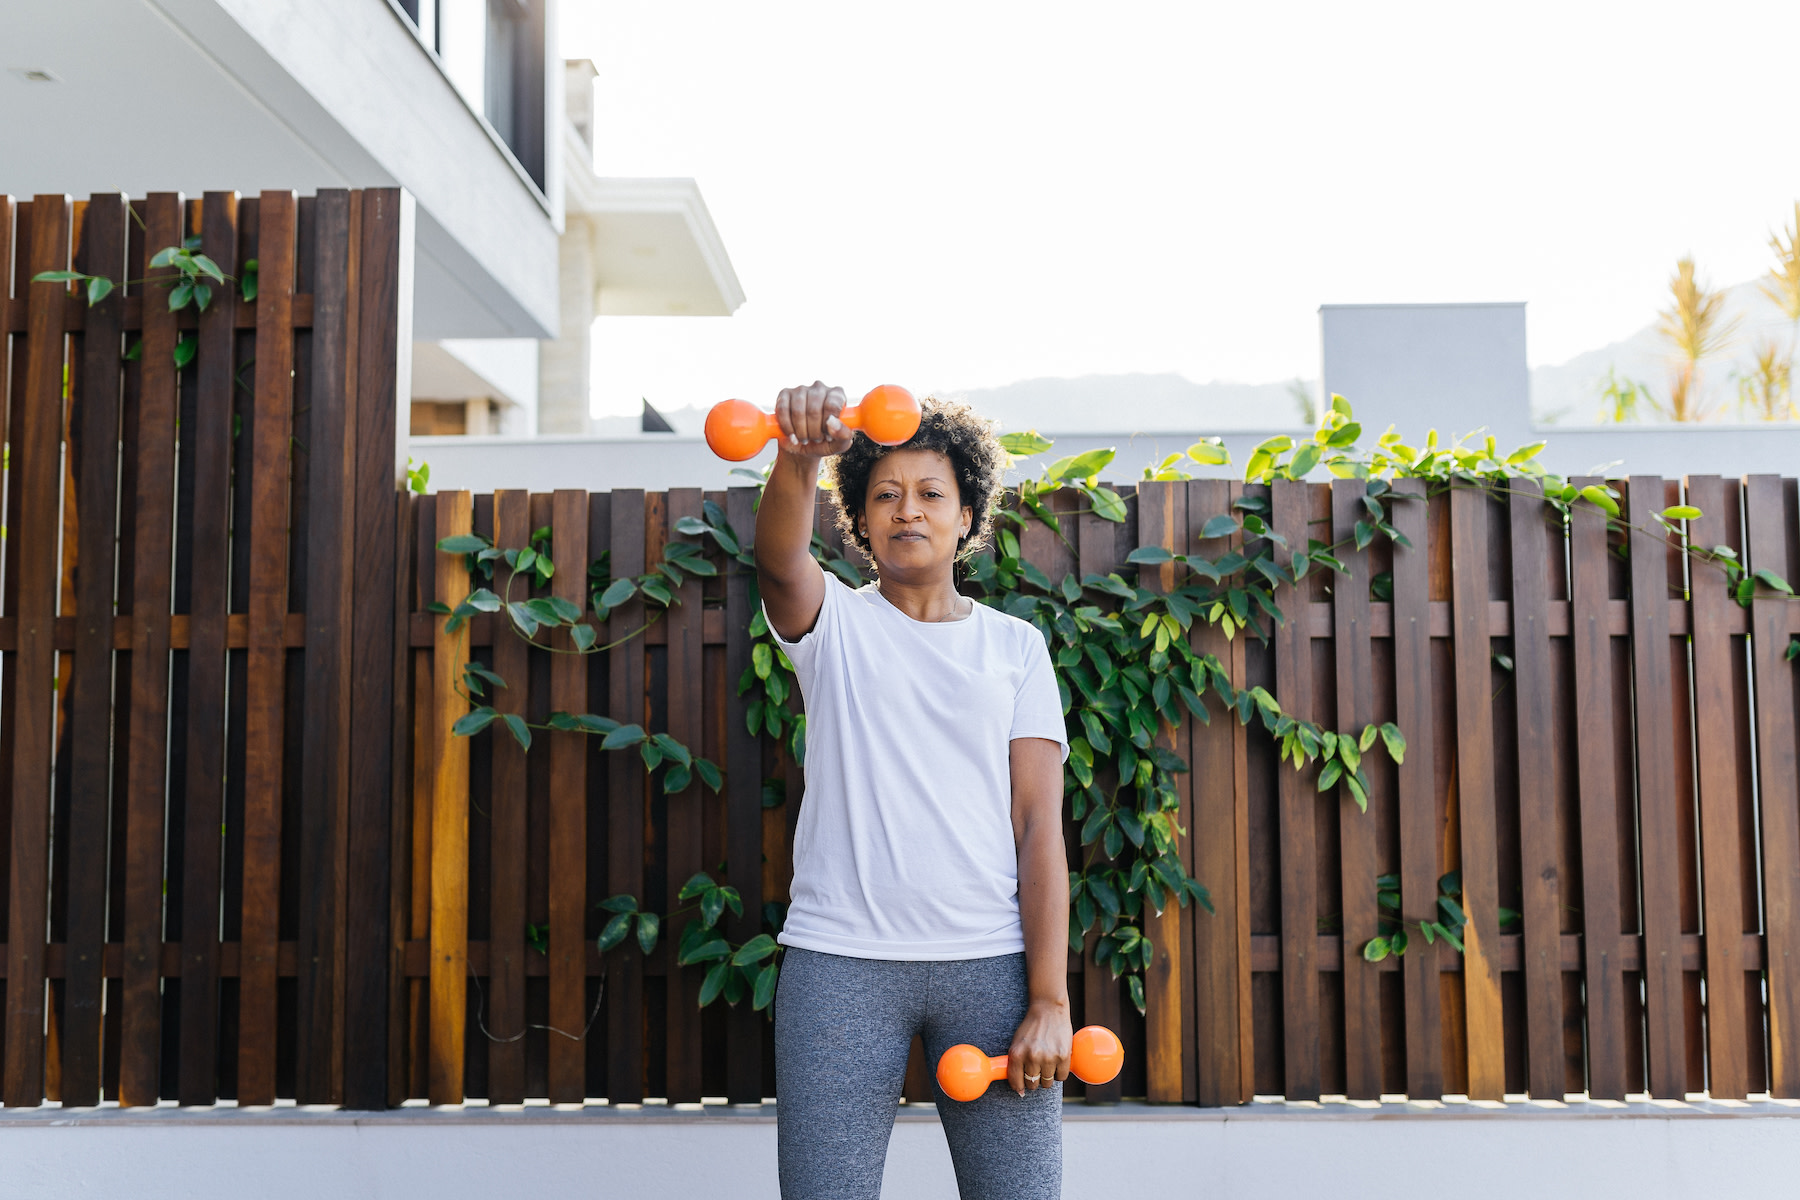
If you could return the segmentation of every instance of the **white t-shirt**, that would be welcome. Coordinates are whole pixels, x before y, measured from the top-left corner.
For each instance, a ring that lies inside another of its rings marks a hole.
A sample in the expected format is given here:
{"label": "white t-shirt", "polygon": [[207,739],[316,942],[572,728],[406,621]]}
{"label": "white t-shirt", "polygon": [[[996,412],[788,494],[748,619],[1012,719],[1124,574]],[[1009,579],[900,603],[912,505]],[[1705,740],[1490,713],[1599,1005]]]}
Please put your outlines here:
{"label": "white t-shirt", "polygon": [[792,899],[780,941],[787,945],[851,957],[897,960],[948,960],[990,957],[1024,950],[1011,807],[1010,740],[1042,737],[1068,747],[1060,698],[1045,640],[1033,625],[979,603],[965,619],[939,623],[916,622],[885,600],[873,584],[854,591],[823,571],[825,597],[814,629],[792,644],[775,635],[795,668],[806,706],[805,792],[795,835]]}

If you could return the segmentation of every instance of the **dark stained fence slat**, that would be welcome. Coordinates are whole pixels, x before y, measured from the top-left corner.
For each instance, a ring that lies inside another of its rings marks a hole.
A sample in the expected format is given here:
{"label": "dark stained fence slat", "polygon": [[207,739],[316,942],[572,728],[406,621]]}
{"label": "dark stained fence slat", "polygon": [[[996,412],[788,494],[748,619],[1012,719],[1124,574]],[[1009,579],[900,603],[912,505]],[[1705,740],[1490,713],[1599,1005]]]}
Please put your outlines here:
{"label": "dark stained fence slat", "polygon": [[[1439,834],[1434,777],[1438,712],[1433,704],[1430,625],[1429,524],[1423,481],[1397,481],[1391,524],[1410,541],[1410,548],[1395,546],[1392,569],[1392,616],[1396,722],[1408,741],[1405,759],[1397,770],[1402,915],[1410,921],[1435,920],[1439,874]],[[1438,1099],[1444,1091],[1440,961],[1449,949],[1414,944],[1402,958],[1408,1094],[1416,1099]]]}
{"label": "dark stained fence slat", "polygon": [[[705,698],[702,639],[702,588],[700,579],[689,576],[677,593],[679,601],[664,618],[668,631],[667,686],[669,736],[700,754],[704,735]],[[697,999],[706,968],[675,966],[675,951],[686,924],[699,916],[692,914],[671,923],[664,936],[668,939],[667,1028],[667,1089],[670,1102],[699,1102],[702,1088],[702,1018]],[[677,898],[680,888],[697,872],[710,868],[704,849],[701,793],[705,790],[695,774],[685,790],[667,795],[667,912],[693,904]],[[686,516],[702,517],[701,489],[670,489],[666,509],[666,543],[689,539],[676,531],[677,522]]]}
{"label": "dark stained fence slat", "polygon": [[[1179,1103],[1192,1084],[1184,1079],[1183,1020],[1186,1005],[1183,989],[1182,907],[1171,896],[1161,914],[1146,905],[1145,931],[1154,944],[1154,955],[1145,976],[1146,1002],[1146,1098],[1152,1102]],[[1159,547],[1181,554],[1185,548],[1187,524],[1186,489],[1172,483],[1145,482],[1138,489],[1138,544]],[[1140,567],[1137,574],[1140,587],[1163,594],[1177,587],[1173,562],[1159,567]],[[1157,744],[1178,754],[1187,750],[1187,721],[1159,734]],[[1190,775],[1177,775],[1176,787],[1185,793]],[[1178,811],[1174,817],[1183,828],[1190,828],[1185,814]]]}
{"label": "dark stained fence slat", "polygon": [[402,550],[410,507],[396,485],[410,398],[401,394],[400,381],[408,377],[412,350],[413,199],[406,192],[395,188],[363,190],[356,319],[358,323],[355,410],[353,600],[351,714],[345,953],[343,1102],[350,1109],[383,1108],[389,1095],[392,859],[396,821],[404,820],[409,706],[403,683],[410,651],[396,634],[408,611]]}
{"label": "dark stained fence slat", "polygon": [[[734,943],[746,942],[762,930],[762,739],[746,727],[745,703],[736,693],[737,681],[752,664],[752,641],[748,627],[752,617],[752,569],[727,558],[723,561],[726,633],[724,676],[726,688],[724,743],[725,798],[727,829],[726,846],[729,882],[738,890],[744,906],[743,916],[728,916],[727,934]],[[727,1098],[734,1103],[757,1103],[762,1099],[764,1013],[756,1013],[748,1002],[740,1002],[727,1013]],[[749,545],[754,533],[756,490],[740,487],[726,491],[724,515],[741,542]]]}
{"label": "dark stained fence slat", "polygon": [[[1639,823],[1643,905],[1643,963],[1650,1093],[1655,1097],[1681,1099],[1686,1085],[1686,1035],[1684,1019],[1678,855],[1680,846],[1672,729],[1675,721],[1669,622],[1668,551],[1656,535],[1633,532],[1630,544],[1631,597]],[[1664,508],[1662,479],[1636,475],[1628,480],[1626,523],[1634,528],[1655,529],[1651,516]]]}
{"label": "dark stained fence slat", "polygon": [[[1796,665],[1786,659],[1792,604],[1764,586],[1751,604],[1751,647],[1755,702],[1763,865],[1765,959],[1768,988],[1770,1047],[1770,1093],[1777,1098],[1800,1096],[1800,938],[1800,750],[1797,746]],[[1792,584],[1797,573],[1796,540],[1800,538],[1795,482],[1774,476],[1750,476],[1745,480],[1748,564],[1751,570],[1768,569]]]}
{"label": "dark stained fence slat", "polygon": [[[27,344],[25,339],[5,336],[17,314],[28,307],[29,296],[30,201],[17,205],[12,197],[0,194],[0,311],[8,320],[0,329],[0,368],[7,368],[0,380],[0,403],[7,415],[4,426],[7,437],[17,431],[23,408]],[[15,723],[5,715],[13,711],[16,693],[17,650],[0,653],[0,928],[10,923],[12,771]],[[8,570],[1,576],[6,584],[0,596],[0,613],[15,614],[16,571]],[[9,567],[18,561],[17,539],[0,541],[0,553]],[[0,1024],[0,1100],[3,1096],[7,1056],[5,1030]],[[9,519],[16,514],[18,501],[15,493],[3,511]],[[0,981],[0,1000],[6,997],[6,984]],[[15,256],[15,240],[26,252]]]}
{"label": "dark stained fence slat", "polygon": [[[183,468],[192,478],[192,542],[189,611],[187,752],[181,932],[180,1044],[176,1095],[184,1105],[211,1105],[217,1097],[221,827],[225,819],[224,801],[230,547],[232,426],[234,406],[237,290],[228,285],[217,288],[211,304],[199,317],[194,428],[183,431]],[[201,248],[234,281],[238,274],[238,196],[231,192],[208,192],[202,201]]]}
{"label": "dark stained fence slat", "polygon": [[1504,1093],[1504,1050],[1498,932],[1498,893],[1488,575],[1489,503],[1484,490],[1458,486],[1451,494],[1451,549],[1456,711],[1458,820],[1461,832],[1461,878],[1468,923],[1464,928],[1464,990],[1470,1099],[1501,1100]]}
{"label": "dark stained fence slat", "polygon": [[[1238,784],[1244,770],[1244,729],[1215,694],[1205,698],[1212,719],[1191,722],[1192,812],[1193,877],[1208,888],[1215,912],[1194,911],[1192,922],[1192,957],[1194,961],[1195,1101],[1204,1106],[1235,1104],[1249,1097],[1251,1042],[1248,1036],[1250,963],[1244,881],[1248,871],[1243,793]],[[1208,518],[1228,512],[1233,486],[1223,480],[1195,480],[1187,483],[1185,552],[1216,560],[1229,550],[1232,539],[1203,539],[1200,535]],[[1189,635],[1195,651],[1214,656],[1229,669],[1233,648],[1216,625],[1197,622]]]}
{"label": "dark stained fence slat", "polygon": [[[1621,973],[1620,812],[1631,804],[1615,763],[1616,727],[1629,716],[1614,711],[1613,638],[1609,631],[1608,529],[1605,514],[1592,505],[1575,505],[1570,518],[1571,616],[1577,729],[1574,743],[1577,760],[1581,838],[1582,919],[1586,999],[1587,1088],[1591,1098],[1622,1100],[1627,1092],[1624,981]],[[1577,487],[1601,483],[1598,479],[1576,477]]]}
{"label": "dark stained fence slat", "polygon": [[[119,1095],[121,1105],[152,1105],[159,1096],[160,966],[163,904],[165,774],[167,745],[170,594],[173,544],[177,381],[172,355],[177,341],[176,318],[164,305],[147,303],[142,340],[142,380],[138,416],[132,627],[132,670],[131,759],[126,806],[126,856],[123,1000],[121,1019]],[[151,253],[181,241],[184,221],[180,196],[166,193],[149,195],[145,208],[145,241]],[[145,274],[153,281],[173,273],[155,269]],[[153,283],[144,290],[147,298],[163,295]]]}
{"label": "dark stained fence slat", "polygon": [[[608,954],[607,1096],[612,1103],[643,1101],[645,1056],[643,996],[643,960],[635,946],[627,943]],[[607,891],[612,894],[629,893],[653,908],[644,892],[645,775],[636,750],[612,751],[609,762]],[[609,651],[609,714],[615,721],[647,727],[645,655],[641,637],[633,637]],[[612,493],[611,577],[633,577],[645,571],[645,495],[641,489],[622,489]],[[616,642],[642,627],[645,617],[643,600],[635,598],[611,612],[606,635],[608,642]]]}
{"label": "dark stained fence slat", "polygon": [[[1361,811],[1347,785],[1339,784],[1339,799],[1344,1010],[1347,1096],[1353,1099],[1377,1099],[1382,1091],[1381,1064],[1380,975],[1355,957],[1359,949],[1379,933],[1377,813]],[[1333,589],[1333,637],[1336,663],[1337,727],[1354,736],[1375,719],[1370,586],[1372,556],[1368,549],[1355,550],[1355,525],[1370,516],[1362,502],[1366,486],[1359,480],[1342,480],[1332,484],[1332,540],[1343,544],[1337,552],[1349,573],[1335,578]],[[1305,549],[1303,541],[1292,548]]]}
{"label": "dark stained fence slat", "polygon": [[[1728,631],[1736,607],[1723,572],[1708,564],[1690,561],[1694,722],[1700,811],[1708,1063],[1708,1092],[1717,1099],[1742,1099],[1747,1093],[1748,1034],[1746,1029],[1745,976],[1741,934],[1746,927],[1744,908],[1744,867],[1740,859],[1740,807],[1738,753],[1746,731],[1739,727],[1733,656],[1742,661],[1743,644]],[[1703,547],[1732,545],[1736,500],[1735,488],[1716,476],[1692,476],[1686,480],[1687,502],[1705,515],[1689,523],[1689,540]],[[1761,1055],[1760,1028],[1756,1039],[1758,1059]]]}
{"label": "dark stained fence slat", "polygon": [[[488,1096],[490,1103],[522,1103],[526,1096],[525,929],[527,922],[527,781],[525,752],[511,735],[497,728],[492,739],[489,964],[486,1027],[490,1038]],[[508,686],[491,690],[488,700],[499,712],[526,715],[530,649],[511,629],[496,632],[492,667]],[[502,548],[526,548],[530,534],[528,493],[521,489],[494,493],[495,545]],[[496,590],[507,581],[503,566],[496,574]]]}
{"label": "dark stained fence slat", "polygon": [[[548,1093],[552,1102],[578,1103],[585,1097],[586,961],[586,827],[587,803],[585,734],[548,733],[550,766],[549,853],[550,1024]],[[551,581],[552,594],[586,609],[588,496],[583,491],[557,490],[552,498],[552,555],[559,568]],[[585,659],[572,653],[556,654],[551,665],[551,709],[571,713],[587,711],[587,669]],[[565,635],[558,635],[561,649],[573,650]]]}
{"label": "dark stained fence slat", "polygon": [[[1319,975],[1317,952],[1318,889],[1316,861],[1315,770],[1298,771],[1283,763],[1278,765],[1282,997],[1286,1099],[1317,1100],[1321,1090]],[[1314,717],[1312,666],[1306,590],[1287,583],[1276,590],[1276,603],[1287,619],[1275,627],[1272,639],[1276,663],[1276,695],[1284,713],[1307,721]],[[1311,514],[1305,483],[1277,481],[1271,489],[1271,527],[1288,541],[1289,553],[1277,557],[1285,566],[1294,546],[1305,547]]]}
{"label": "dark stained fence slat", "polygon": [[[113,718],[111,707],[114,659],[112,646],[121,379],[123,289],[117,289],[87,311],[71,428],[75,443],[77,545],[75,658],[70,710],[70,810],[67,831],[68,908],[63,991],[61,1099],[66,1106],[90,1106],[99,1102],[102,957],[105,934],[106,863]],[[80,270],[114,279],[125,279],[125,198],[113,195],[92,198],[83,223]],[[0,229],[6,228],[6,214],[0,210]]]}
{"label": "dark stained fence slat", "polygon": [[315,200],[311,397],[306,469],[308,473],[307,578],[304,715],[300,802],[298,965],[295,1098],[300,1104],[342,1101],[342,1007],[349,774],[351,646],[354,527],[355,400],[359,325],[355,309],[360,261],[361,194],[341,189],[321,189]]}
{"label": "dark stained fence slat", "polygon": [[1543,524],[1556,513],[1542,499],[1541,490],[1529,481],[1517,481],[1508,499],[1512,568],[1511,593],[1514,672],[1513,687],[1517,715],[1518,777],[1527,1054],[1529,1090],[1534,1097],[1560,1100],[1566,1091],[1563,1039],[1561,944],[1562,895],[1555,785],[1562,771],[1553,726],[1553,671],[1549,627],[1549,580]]}
{"label": "dark stained fence slat", "polygon": [[[20,494],[7,540],[18,539],[16,606],[19,651],[9,667],[19,676],[4,717],[15,725],[11,771],[11,863],[9,890],[4,1098],[7,1107],[39,1105],[44,1085],[45,962],[56,660],[53,636],[60,571],[58,550],[62,480],[61,452],[64,339],[60,326],[65,284],[30,283],[22,388],[17,392],[9,433],[9,485]],[[36,195],[27,261],[30,275],[69,267],[72,209],[68,196]]]}
{"label": "dark stained fence slat", "polygon": [[249,572],[242,926],[239,998],[238,1101],[243,1104],[272,1104],[276,1089],[277,963],[287,681],[287,658],[283,628],[288,601],[288,537],[294,348],[292,309],[296,268],[297,203],[293,192],[266,191],[258,199],[259,284],[249,487],[251,492]]}

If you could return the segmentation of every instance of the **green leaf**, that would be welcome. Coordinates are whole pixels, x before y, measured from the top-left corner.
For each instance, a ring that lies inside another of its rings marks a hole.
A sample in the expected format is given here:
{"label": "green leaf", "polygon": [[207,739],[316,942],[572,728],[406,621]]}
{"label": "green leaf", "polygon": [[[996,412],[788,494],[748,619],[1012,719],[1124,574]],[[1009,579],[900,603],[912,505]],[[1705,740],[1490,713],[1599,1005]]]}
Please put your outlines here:
{"label": "green leaf", "polygon": [[624,603],[638,592],[638,584],[629,577],[613,581],[603,592],[599,601],[599,607],[610,610]]}
{"label": "green leaf", "polygon": [[1205,465],[1230,465],[1230,455],[1219,438],[1208,438],[1196,443],[1187,448],[1186,455],[1196,462]]}
{"label": "green leaf", "polygon": [[1141,1015],[1146,1014],[1146,1002],[1144,985],[1142,975],[1133,974],[1127,977],[1128,990],[1133,1004]]}
{"label": "green leaf", "polygon": [[454,722],[451,732],[453,736],[468,737],[480,732],[500,716],[492,707],[483,706],[474,709]]}
{"label": "green leaf", "polygon": [[1367,961],[1372,963],[1381,961],[1389,955],[1391,948],[1389,940],[1383,937],[1375,937],[1365,944],[1362,951],[1362,957]]}
{"label": "green leaf", "polygon": [[195,358],[198,343],[196,335],[188,334],[183,334],[178,341],[173,350],[172,359],[177,370],[185,368]]}
{"label": "green leaf", "polygon": [[97,304],[113,290],[115,285],[109,278],[96,276],[88,278],[87,285],[87,298],[90,306]]}
{"label": "green leaf", "polygon": [[1404,954],[1409,944],[1408,933],[1403,928],[1395,931],[1389,937],[1390,948],[1393,954],[1397,956]]}
{"label": "green leaf", "polygon": [[1793,589],[1783,577],[1766,568],[1760,568],[1753,571],[1753,576],[1775,591],[1787,595],[1793,595]]}
{"label": "green leaf", "polygon": [[80,272],[67,270],[54,270],[41,272],[32,276],[31,282],[58,282],[65,283],[79,281],[89,277]]}
{"label": "green leaf", "polygon": [[713,1002],[724,988],[725,980],[731,969],[729,962],[719,961],[707,971],[698,994],[698,1005],[703,1008]]}
{"label": "green leaf", "polygon": [[1382,723],[1378,730],[1392,761],[1397,764],[1403,764],[1406,745],[1405,739],[1399,728],[1392,722]]}
{"label": "green leaf", "polygon": [[504,715],[503,720],[515,739],[523,749],[529,751],[532,735],[524,719],[517,714],[509,713]]}
{"label": "green leaf", "polygon": [[660,918],[657,913],[643,912],[636,916],[636,936],[642,953],[648,955],[654,952],[660,930]]}
{"label": "green leaf", "polygon": [[188,305],[194,296],[194,284],[184,281],[171,289],[168,299],[168,310],[173,311],[178,311]]}
{"label": "green leaf", "polygon": [[767,934],[760,933],[740,947],[731,959],[732,965],[742,967],[761,962],[779,951],[779,947],[775,940]]}
{"label": "green leaf", "polygon": [[598,635],[593,627],[585,624],[575,624],[570,631],[570,636],[577,649],[584,653],[590,650],[596,643]]}
{"label": "green leaf", "polygon": [[694,762],[694,769],[706,787],[716,794],[721,790],[723,780],[719,768],[709,760],[704,758],[697,758]]}
{"label": "green leaf", "polygon": [[1095,480],[1101,471],[1114,460],[1117,452],[1109,447],[1090,451],[1058,460],[1045,470],[1046,477],[1053,481],[1065,483],[1077,480]]}
{"label": "green leaf", "polygon": [[489,547],[491,543],[485,538],[471,533],[446,537],[438,541],[437,548],[440,552],[452,554],[461,554],[476,553]]}
{"label": "green leaf", "polygon": [[646,737],[644,730],[637,724],[620,725],[605,736],[600,747],[604,750],[625,749],[643,742]]}
{"label": "green leaf", "polygon": [[1304,478],[1318,463],[1325,449],[1316,443],[1307,443],[1297,451],[1289,465],[1289,477],[1296,480]]}
{"label": "green leaf", "polygon": [[630,930],[633,919],[632,913],[620,913],[610,919],[596,940],[598,952],[603,955],[624,941]]}
{"label": "green leaf", "polygon": [[1203,540],[1231,536],[1238,532],[1239,526],[1236,519],[1226,514],[1222,514],[1211,517],[1205,522],[1200,535]]}
{"label": "green leaf", "polygon": [[1619,514],[1618,504],[1601,485],[1588,485],[1581,488],[1578,494],[1580,498],[1587,500],[1604,511],[1611,517],[1616,518]]}
{"label": "green leaf", "polygon": [[633,913],[637,911],[638,903],[636,897],[628,893],[619,893],[598,902],[597,907],[613,913]]}
{"label": "green leaf", "polygon": [[754,1011],[760,1011],[768,1007],[775,995],[779,972],[779,966],[772,961],[757,974],[752,999]]}
{"label": "green leaf", "polygon": [[1090,501],[1096,516],[1113,523],[1124,523],[1127,518],[1127,509],[1123,500],[1116,491],[1103,487],[1083,488]]}
{"label": "green leaf", "polygon": [[1160,546],[1142,546],[1131,551],[1127,558],[1128,563],[1144,565],[1154,565],[1167,563],[1173,560],[1175,556],[1170,550]]}
{"label": "green leaf", "polygon": [[1687,505],[1675,505],[1664,509],[1659,515],[1666,520],[1670,521],[1702,519],[1704,514],[1699,508]]}
{"label": "green leaf", "polygon": [[1039,435],[1035,429],[1027,432],[1003,434],[998,439],[1001,447],[1006,453],[1015,457],[1028,457],[1047,452],[1053,447],[1053,442]]}

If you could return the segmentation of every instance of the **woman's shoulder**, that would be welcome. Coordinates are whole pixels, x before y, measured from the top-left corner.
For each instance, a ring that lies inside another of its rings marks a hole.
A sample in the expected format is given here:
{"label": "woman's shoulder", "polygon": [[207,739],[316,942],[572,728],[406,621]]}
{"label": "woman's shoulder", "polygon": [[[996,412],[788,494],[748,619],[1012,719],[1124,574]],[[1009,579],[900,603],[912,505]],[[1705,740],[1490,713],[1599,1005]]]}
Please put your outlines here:
{"label": "woman's shoulder", "polygon": [[977,601],[974,618],[984,620],[1008,638],[1024,653],[1046,645],[1044,635],[1035,624],[1030,621],[1006,612],[1002,609]]}

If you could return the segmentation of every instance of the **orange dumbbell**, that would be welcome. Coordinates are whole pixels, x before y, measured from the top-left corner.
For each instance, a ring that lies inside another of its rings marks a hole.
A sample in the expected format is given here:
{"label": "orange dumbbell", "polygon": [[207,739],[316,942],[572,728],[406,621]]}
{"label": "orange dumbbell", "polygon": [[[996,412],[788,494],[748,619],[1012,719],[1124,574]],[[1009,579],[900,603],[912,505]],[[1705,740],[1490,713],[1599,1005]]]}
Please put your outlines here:
{"label": "orange dumbbell", "polygon": [[[937,1080],[944,1093],[955,1100],[967,1102],[980,1098],[992,1082],[1006,1078],[1009,1070],[1009,1056],[989,1057],[973,1045],[961,1044],[947,1050],[940,1059],[937,1069]],[[1119,1038],[1107,1028],[1089,1025],[1074,1033],[1071,1054],[1071,1073],[1088,1084],[1103,1084],[1115,1079],[1122,1067],[1123,1051]]]}
{"label": "orange dumbbell", "polygon": [[[705,438],[710,448],[720,457],[734,462],[753,458],[770,439],[783,436],[775,415],[764,412],[748,401],[733,398],[714,405],[705,421]],[[858,429],[878,444],[896,445],[911,439],[922,420],[919,404],[907,389],[894,385],[879,385],[866,394],[860,403],[841,411],[838,418],[847,428]]]}

